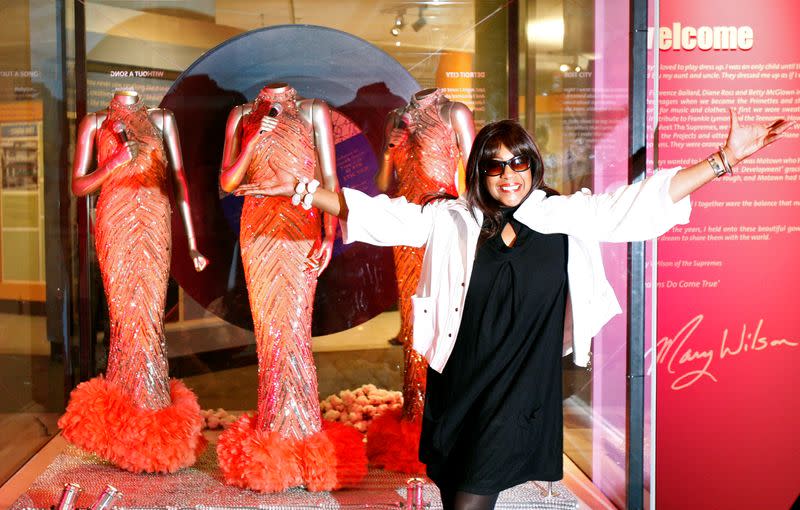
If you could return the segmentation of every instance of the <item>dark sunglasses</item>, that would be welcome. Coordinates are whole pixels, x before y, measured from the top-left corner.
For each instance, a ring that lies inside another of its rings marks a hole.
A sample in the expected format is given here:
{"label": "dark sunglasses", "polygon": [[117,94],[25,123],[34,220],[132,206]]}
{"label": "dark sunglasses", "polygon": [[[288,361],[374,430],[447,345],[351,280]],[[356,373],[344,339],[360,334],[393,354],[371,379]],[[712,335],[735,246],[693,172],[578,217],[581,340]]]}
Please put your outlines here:
{"label": "dark sunglasses", "polygon": [[506,166],[510,167],[515,172],[521,173],[531,168],[531,160],[529,156],[525,155],[520,155],[504,161],[493,159],[487,159],[480,161],[478,166],[481,173],[487,176],[500,176],[504,171]]}

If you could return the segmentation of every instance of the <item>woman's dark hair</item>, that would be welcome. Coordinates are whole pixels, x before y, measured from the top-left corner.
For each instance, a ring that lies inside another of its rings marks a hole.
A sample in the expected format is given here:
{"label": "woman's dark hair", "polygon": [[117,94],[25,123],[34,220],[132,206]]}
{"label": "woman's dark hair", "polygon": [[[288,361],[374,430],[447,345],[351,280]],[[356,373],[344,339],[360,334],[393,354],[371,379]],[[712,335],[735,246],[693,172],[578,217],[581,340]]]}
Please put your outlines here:
{"label": "woman's dark hair", "polygon": [[[503,216],[500,203],[492,197],[486,186],[486,180],[479,170],[479,163],[484,160],[496,158],[501,146],[505,146],[514,156],[525,155],[531,160],[532,185],[529,193],[536,189],[544,189],[549,196],[557,193],[544,185],[544,170],[541,154],[534,140],[518,122],[513,120],[501,120],[486,125],[479,131],[474,140],[466,166],[465,173],[466,186],[465,199],[471,214],[476,207],[485,215],[480,238],[481,242],[498,234],[503,226]],[[436,194],[426,198],[426,203],[443,198],[455,198]]]}
{"label": "woman's dark hair", "polygon": [[465,198],[470,211],[475,207],[482,211],[484,218],[480,239],[488,239],[499,233],[503,225],[503,217],[500,203],[490,195],[486,185],[486,180],[479,170],[479,163],[484,160],[495,158],[499,152],[501,146],[505,146],[514,156],[527,155],[531,163],[532,181],[531,191],[543,187],[543,164],[540,152],[535,142],[525,129],[515,120],[502,120],[485,125],[478,133],[474,141],[465,169],[466,189]]}

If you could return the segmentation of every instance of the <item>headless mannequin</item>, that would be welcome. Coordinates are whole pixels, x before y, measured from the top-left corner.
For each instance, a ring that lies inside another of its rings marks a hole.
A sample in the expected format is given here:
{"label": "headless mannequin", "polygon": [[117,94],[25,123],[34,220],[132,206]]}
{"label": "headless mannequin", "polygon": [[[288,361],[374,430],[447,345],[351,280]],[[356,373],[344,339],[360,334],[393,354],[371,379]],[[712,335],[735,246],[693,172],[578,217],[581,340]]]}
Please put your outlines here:
{"label": "headless mannequin", "polygon": [[[389,192],[396,183],[397,177],[396,168],[391,156],[392,150],[403,143],[408,134],[404,128],[403,114],[409,109],[414,107],[415,101],[420,101],[440,90],[435,88],[430,88],[419,91],[413,95],[411,103],[403,108],[392,111],[387,117],[386,121],[384,150],[379,171],[374,179],[378,188],[383,193]],[[439,113],[442,122],[449,126],[456,136],[462,162],[466,164],[475,135],[475,130],[472,112],[463,103],[446,100],[441,103]],[[457,175],[454,182],[458,182]]]}
{"label": "headless mannequin", "polygon": [[[389,114],[387,118],[384,151],[380,169],[375,179],[378,188],[385,193],[391,190],[411,202],[422,203],[429,194],[446,193],[454,196],[458,195],[458,164],[459,158],[466,164],[475,134],[472,113],[464,104],[448,100],[439,89],[425,89],[414,94],[408,105]],[[371,425],[368,434],[368,454],[372,463],[383,466],[389,470],[414,473],[424,471],[423,465],[405,451],[416,452],[418,448],[419,430],[424,403],[427,362],[413,349],[411,296],[416,292],[425,248],[393,247],[401,321],[400,331],[392,343],[402,344],[404,351],[403,409],[399,416],[387,414]],[[403,437],[404,445],[390,438],[398,436]]]}
{"label": "headless mannequin", "polygon": [[[87,115],[79,125],[72,174],[72,193],[77,196],[85,196],[99,189],[116,167],[131,161],[138,154],[138,143],[132,140],[119,147],[117,151],[107,164],[89,173],[94,162],[95,136],[108,114],[106,109]],[[176,121],[171,111],[160,108],[150,108],[147,113],[154,125],[161,131],[164,145],[171,169],[176,192],[175,202],[179,207],[183,224],[186,231],[190,254],[196,271],[202,271],[207,265],[209,261],[198,251],[188,195],[188,188],[183,163]],[[134,105],[141,100],[137,92],[128,88],[115,91],[113,100],[126,105]]]}
{"label": "headless mannequin", "polygon": [[163,317],[169,273],[171,245],[170,220],[171,210],[166,181],[172,180],[188,240],[190,256],[197,271],[203,270],[209,262],[197,249],[176,123],[169,110],[146,108],[134,90],[117,90],[107,110],[88,114],[79,125],[72,176],[72,192],[80,197],[101,189],[96,209],[95,236],[97,255],[108,303],[110,328],[109,359],[105,377],[100,376],[80,385],[72,392],[69,405],[59,424],[68,440],[130,471],[169,472],[192,464],[205,443],[201,433],[202,420],[194,394],[179,381],[169,381],[163,325]]}
{"label": "headless mannequin", "polygon": [[[300,213],[301,209],[282,200],[266,199],[246,193],[248,187],[265,181],[278,182],[317,178],[325,188],[334,191],[338,189],[329,107],[323,102],[315,99],[298,100],[294,89],[285,83],[271,83],[263,88],[254,102],[236,107],[229,114],[220,180],[222,190],[245,193],[245,207],[242,214],[240,240],[256,332],[256,339],[260,344],[271,343],[276,335],[275,313],[270,317],[262,316],[260,306],[267,306],[273,298],[291,303],[292,283],[286,283],[293,278],[299,278],[297,285],[303,287],[304,268],[314,267],[316,276],[329,264],[338,218],[326,214],[324,242],[319,240],[319,233],[312,225],[308,234],[280,233],[286,223],[295,223],[300,230],[319,220],[317,215],[310,216]],[[274,401],[267,387],[274,369],[265,358],[273,355],[260,349],[259,429],[275,432],[278,427],[273,416],[283,411],[264,407]],[[310,249],[275,274],[252,262],[252,258],[277,257],[284,261],[291,255],[281,247],[253,247],[253,239],[273,238],[277,235],[296,241],[301,250]],[[306,344],[310,342],[310,312],[298,316],[286,309],[286,317],[281,316],[284,322],[303,322],[305,327],[294,328],[287,332],[297,343]],[[302,420],[300,432],[284,429],[284,435],[302,436],[319,432],[318,407],[312,417]],[[316,375],[312,360],[307,360],[308,376],[314,379],[312,392],[316,393]],[[264,224],[275,221],[278,225],[266,231],[248,227],[251,223]],[[310,311],[316,282],[314,277],[308,298],[305,308]],[[294,146],[268,145],[277,140],[296,142]],[[280,153],[292,153],[294,160],[279,160]],[[253,111],[259,106],[263,109],[269,108],[268,113]],[[317,165],[306,154],[312,151]],[[259,153],[272,153],[272,156],[259,157]],[[278,129],[279,123],[286,126],[285,132]],[[267,298],[260,304],[259,294]],[[276,405],[295,405],[289,401]],[[255,131],[252,126],[260,121]]]}
{"label": "headless mannequin", "polygon": [[217,451],[225,481],[230,484],[265,492],[276,492],[301,484],[311,491],[329,490],[343,485],[343,463],[326,456],[324,452],[361,452],[356,468],[366,474],[366,459],[359,434],[347,439],[350,443],[342,447],[340,438],[331,428],[344,425],[323,423],[320,415],[316,370],[311,349],[311,324],[314,295],[318,276],[330,263],[338,219],[313,208],[307,210],[282,197],[262,197],[257,189],[266,185],[319,180],[323,189],[338,191],[330,110],[325,102],[317,99],[298,99],[295,90],[286,83],[272,83],[263,88],[254,102],[235,107],[228,117],[220,183],[223,190],[245,196],[241,219],[240,241],[243,264],[254,322],[259,366],[258,411],[254,417],[245,416],[220,436]]}
{"label": "headless mannequin", "polygon": [[[386,141],[381,168],[376,177],[376,183],[382,192],[395,188],[411,202],[420,202],[428,193],[447,192],[457,196],[458,169],[458,156],[466,164],[475,134],[472,113],[463,103],[451,101],[444,97],[439,89],[432,88],[422,90],[414,94],[410,103],[404,108],[391,112],[387,118]],[[401,331],[398,337],[406,352],[405,358],[406,376],[404,382],[404,418],[415,420],[420,416],[424,391],[425,366],[419,355],[413,351],[412,342],[410,297],[415,292],[419,276],[419,269],[424,249],[401,247],[395,250],[396,266],[401,304]],[[411,172],[397,166],[404,163],[413,163],[413,160],[399,161],[395,154],[414,142],[425,150],[431,144],[423,139],[412,141],[411,137],[423,138],[418,132],[425,129],[424,122],[439,121],[446,129],[433,132],[448,139],[450,154],[429,153],[427,161],[420,159],[415,166],[421,167],[417,172]],[[433,119],[415,115],[431,101],[438,116]],[[412,264],[397,264],[399,257],[398,251],[405,253],[414,251]],[[411,366],[415,361],[423,364],[417,371]],[[427,174],[433,178],[422,180],[419,174]],[[434,161],[438,157],[445,157],[446,161]]]}
{"label": "headless mannequin", "polygon": [[[241,195],[258,195],[248,191],[254,187],[247,183],[242,184],[246,172],[252,160],[253,150],[258,137],[254,137],[242,146],[242,119],[252,111],[253,102],[235,107],[230,113],[227,121],[225,143],[223,151],[222,173],[220,183],[223,190],[227,192],[237,191]],[[336,174],[335,155],[330,109],[324,101],[316,99],[297,100],[297,108],[301,117],[313,130],[318,165],[315,177],[326,190],[338,191],[338,179]],[[321,274],[330,262],[339,218],[332,215],[324,215],[324,237],[320,246],[312,256],[318,263],[318,273]],[[278,122],[278,117],[263,116],[262,121],[262,132],[268,132],[274,130]],[[291,87],[285,83],[272,83],[264,87],[279,93],[284,92]]]}

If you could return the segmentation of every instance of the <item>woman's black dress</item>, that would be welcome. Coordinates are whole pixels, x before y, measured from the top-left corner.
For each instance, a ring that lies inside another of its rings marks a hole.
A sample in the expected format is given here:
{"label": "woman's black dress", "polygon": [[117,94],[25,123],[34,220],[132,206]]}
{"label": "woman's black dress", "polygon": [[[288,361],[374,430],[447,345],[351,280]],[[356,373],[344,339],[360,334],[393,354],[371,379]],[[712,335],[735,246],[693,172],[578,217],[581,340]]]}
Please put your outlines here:
{"label": "woman's black dress", "polygon": [[452,354],[441,374],[429,368],[419,457],[427,466],[428,476],[441,487],[478,494],[493,494],[528,480],[554,481],[562,478],[563,421],[562,412],[561,354],[567,289],[567,236],[560,234],[542,235],[511,219],[518,236],[512,248],[506,247],[499,235],[486,241],[477,251],[459,333]]}

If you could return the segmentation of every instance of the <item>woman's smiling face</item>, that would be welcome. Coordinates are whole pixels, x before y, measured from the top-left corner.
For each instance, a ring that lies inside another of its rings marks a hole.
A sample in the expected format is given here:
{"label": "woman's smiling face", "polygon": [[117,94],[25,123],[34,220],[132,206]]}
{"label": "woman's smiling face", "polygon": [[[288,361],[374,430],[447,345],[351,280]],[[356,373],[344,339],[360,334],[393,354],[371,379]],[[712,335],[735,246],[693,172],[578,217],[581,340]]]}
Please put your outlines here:
{"label": "woman's smiling face", "polygon": [[[519,172],[513,170],[510,164],[505,164],[500,174],[496,176],[485,175],[484,177],[487,190],[492,197],[505,207],[514,207],[520,204],[525,197],[529,194],[532,186],[532,174],[529,164],[526,170]],[[492,159],[501,162],[506,162],[516,157],[505,145],[501,145]]]}

